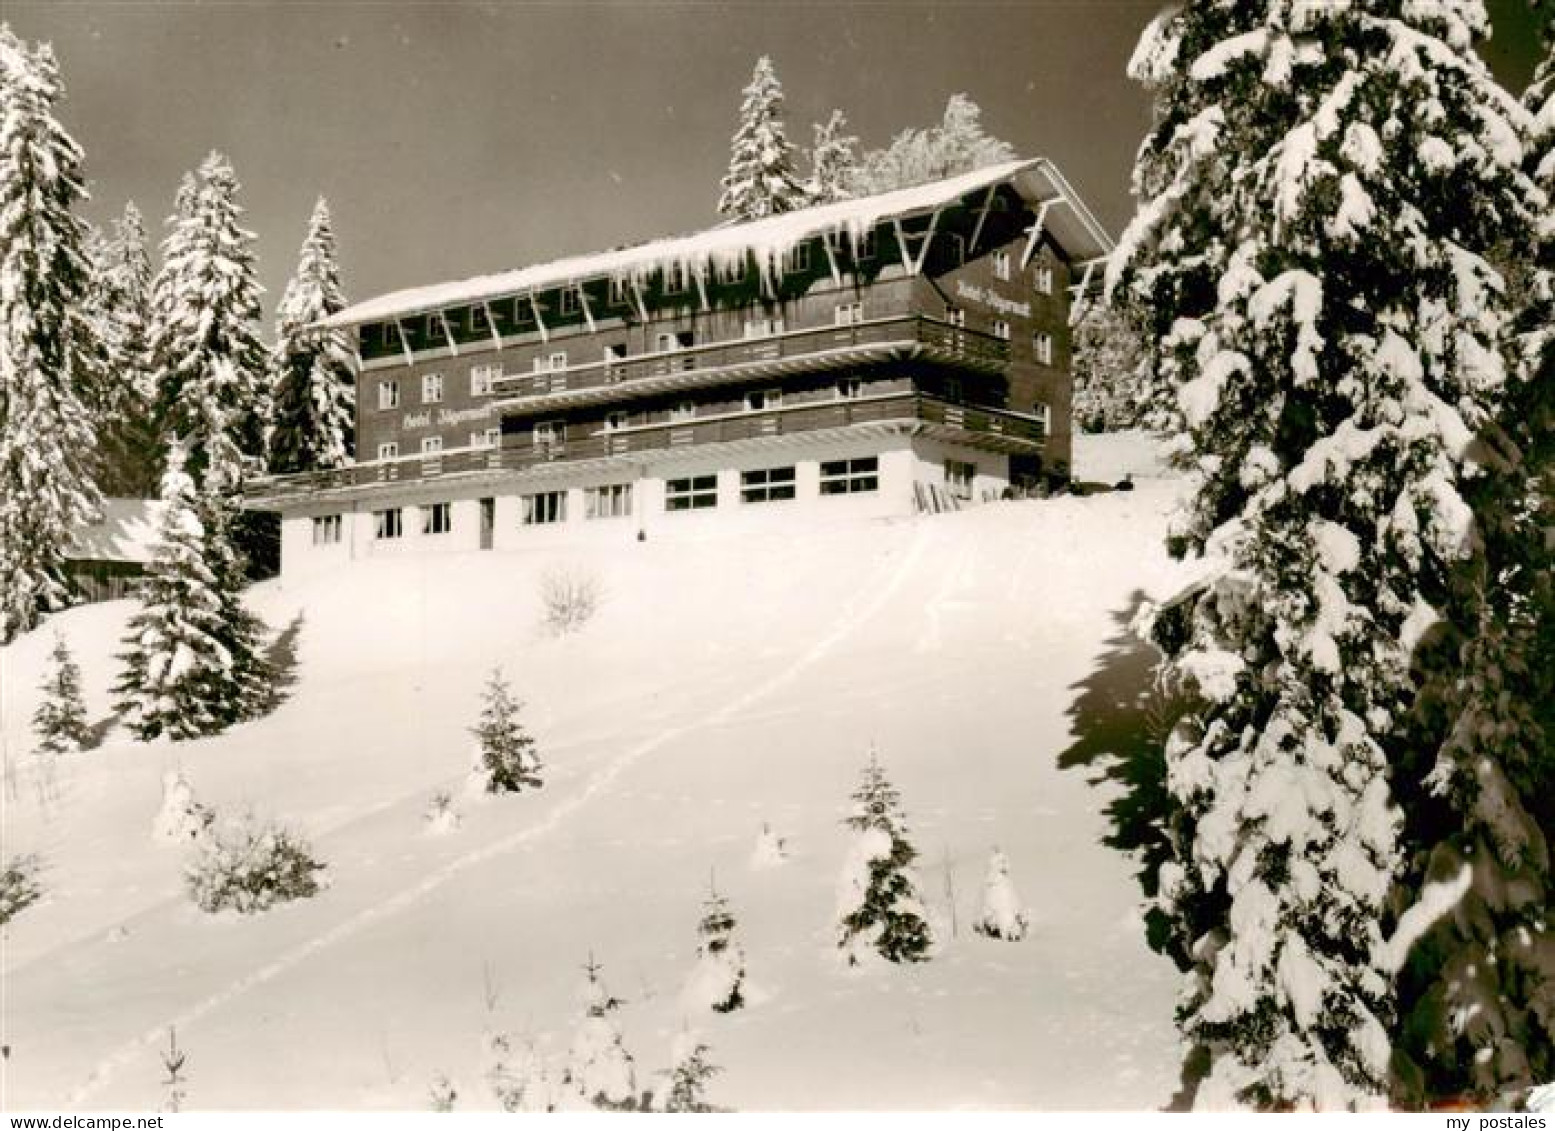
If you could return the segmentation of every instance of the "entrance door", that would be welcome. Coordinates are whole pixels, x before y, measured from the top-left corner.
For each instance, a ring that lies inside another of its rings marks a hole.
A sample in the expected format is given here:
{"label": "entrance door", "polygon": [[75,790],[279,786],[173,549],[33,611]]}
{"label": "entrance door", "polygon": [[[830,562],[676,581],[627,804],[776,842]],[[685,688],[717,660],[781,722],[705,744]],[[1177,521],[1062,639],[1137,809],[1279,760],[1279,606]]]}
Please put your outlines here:
{"label": "entrance door", "polygon": [[480,538],[479,545],[482,550],[492,549],[493,545],[495,518],[495,500],[491,498],[483,498],[479,500],[480,520]]}

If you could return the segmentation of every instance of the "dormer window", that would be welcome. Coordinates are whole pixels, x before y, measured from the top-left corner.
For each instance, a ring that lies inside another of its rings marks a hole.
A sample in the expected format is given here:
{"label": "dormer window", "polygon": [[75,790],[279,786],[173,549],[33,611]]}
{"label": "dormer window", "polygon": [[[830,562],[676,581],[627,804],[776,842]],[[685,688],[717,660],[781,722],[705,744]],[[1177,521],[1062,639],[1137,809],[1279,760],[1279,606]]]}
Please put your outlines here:
{"label": "dormer window", "polygon": [[576,315],[579,309],[579,295],[577,290],[571,286],[562,290],[561,294],[560,311],[563,316]]}
{"label": "dormer window", "polygon": [[808,242],[791,247],[783,258],[783,274],[801,274],[808,273],[811,267],[810,246]]}
{"label": "dormer window", "polygon": [[628,302],[627,291],[627,281],[620,277],[613,277],[609,279],[608,290],[608,302],[610,306],[615,307],[625,306]]}
{"label": "dormer window", "polygon": [[1054,282],[1054,273],[1051,265],[1043,264],[1036,268],[1034,279],[1034,288],[1037,293],[1045,295],[1053,294]]}
{"label": "dormer window", "polygon": [[663,271],[662,280],[662,294],[667,295],[678,295],[684,293],[687,288],[687,283],[685,273],[682,267],[677,264],[668,267]]}

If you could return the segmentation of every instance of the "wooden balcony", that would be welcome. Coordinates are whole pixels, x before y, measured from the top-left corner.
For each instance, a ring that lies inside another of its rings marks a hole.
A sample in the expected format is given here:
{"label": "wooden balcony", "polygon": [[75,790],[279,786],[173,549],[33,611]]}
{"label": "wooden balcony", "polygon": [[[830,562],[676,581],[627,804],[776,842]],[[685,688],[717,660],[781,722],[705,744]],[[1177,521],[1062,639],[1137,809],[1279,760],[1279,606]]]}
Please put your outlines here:
{"label": "wooden balcony", "polygon": [[551,444],[455,450],[435,455],[365,463],[337,470],[259,479],[247,488],[248,504],[259,509],[343,489],[446,480],[455,477],[505,477],[513,473],[563,470],[584,462],[607,461],[638,462],[681,449],[689,452],[709,445],[767,441],[819,432],[836,432],[856,426],[894,424],[982,449],[1010,453],[1040,453],[1047,437],[1039,420],[995,409],[957,404],[910,391],[874,397],[778,408],[771,411],[733,414],[722,417],[598,432],[586,438]]}
{"label": "wooden balcony", "polygon": [[907,315],[836,326],[808,329],[525,374],[509,374],[494,382],[498,409],[505,415],[534,415],[685,390],[912,357],[987,373],[1000,373],[1009,362],[1009,344],[1004,340],[920,315]]}

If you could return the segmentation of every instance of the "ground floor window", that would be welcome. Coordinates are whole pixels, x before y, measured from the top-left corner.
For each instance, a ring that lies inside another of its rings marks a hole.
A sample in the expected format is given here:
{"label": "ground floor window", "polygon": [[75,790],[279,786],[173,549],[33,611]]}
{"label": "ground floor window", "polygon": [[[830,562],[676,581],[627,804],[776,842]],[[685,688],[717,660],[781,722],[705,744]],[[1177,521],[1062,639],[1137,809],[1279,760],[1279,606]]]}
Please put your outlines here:
{"label": "ground floor window", "polygon": [[874,491],[878,489],[878,457],[872,456],[845,460],[822,462],[820,469],[820,494],[831,495]]}
{"label": "ground floor window", "polygon": [[445,502],[428,504],[422,508],[423,524],[422,531],[423,535],[434,535],[447,533],[451,531],[451,503]]}
{"label": "ground floor window", "polygon": [[312,520],[312,541],[315,546],[340,543],[342,539],[342,515],[315,516]]}
{"label": "ground floor window", "polygon": [[566,491],[555,491],[522,496],[522,525],[550,524],[564,522],[566,515]]}
{"label": "ground floor window", "polygon": [[947,490],[952,497],[965,500],[971,500],[973,492],[973,482],[976,471],[975,465],[968,462],[950,459],[944,461],[944,471]]}
{"label": "ground floor window", "polygon": [[377,458],[380,460],[392,460],[398,458],[398,443],[394,441],[379,443],[377,447]]}
{"label": "ground floor window", "polygon": [[631,484],[611,484],[589,488],[585,491],[586,519],[594,519],[625,517],[630,516],[632,491]]}
{"label": "ground floor window", "polygon": [[717,506],[717,486],[716,475],[700,476],[666,480],[666,511],[679,511],[712,508]]}
{"label": "ground floor window", "polygon": [[795,498],[795,468],[791,466],[742,472],[741,499],[743,503],[761,503]]}
{"label": "ground floor window", "polygon": [[403,537],[403,513],[401,508],[392,508],[374,512],[375,524],[375,538],[379,540],[397,539]]}

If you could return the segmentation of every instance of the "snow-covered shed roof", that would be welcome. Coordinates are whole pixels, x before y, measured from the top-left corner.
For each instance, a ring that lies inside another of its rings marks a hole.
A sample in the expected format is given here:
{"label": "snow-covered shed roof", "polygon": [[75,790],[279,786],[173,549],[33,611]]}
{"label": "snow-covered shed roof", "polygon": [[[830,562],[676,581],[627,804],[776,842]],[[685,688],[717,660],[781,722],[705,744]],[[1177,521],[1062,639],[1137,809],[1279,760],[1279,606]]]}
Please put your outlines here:
{"label": "snow-covered shed roof", "polygon": [[76,529],[65,553],[66,559],[81,561],[111,561],[145,563],[151,561],[163,505],[159,500],[111,498],[103,500],[102,521]]}
{"label": "snow-covered shed roof", "polygon": [[1040,158],[999,164],[942,180],[880,194],[802,209],[748,222],[723,225],[699,232],[594,254],[572,257],[516,270],[397,291],[352,305],[320,323],[327,327],[346,327],[435,311],[603,277],[642,279],[652,272],[673,269],[690,275],[712,268],[733,268],[751,253],[765,272],[798,243],[822,235],[860,240],[881,221],[931,212],[991,186],[1008,183],[1030,202],[1053,201],[1044,221],[1047,229],[1074,260],[1085,261],[1107,257],[1114,245],[1102,227],[1050,160]]}

